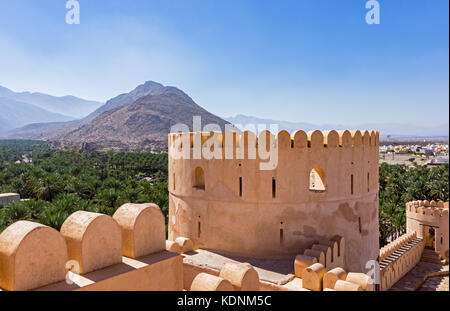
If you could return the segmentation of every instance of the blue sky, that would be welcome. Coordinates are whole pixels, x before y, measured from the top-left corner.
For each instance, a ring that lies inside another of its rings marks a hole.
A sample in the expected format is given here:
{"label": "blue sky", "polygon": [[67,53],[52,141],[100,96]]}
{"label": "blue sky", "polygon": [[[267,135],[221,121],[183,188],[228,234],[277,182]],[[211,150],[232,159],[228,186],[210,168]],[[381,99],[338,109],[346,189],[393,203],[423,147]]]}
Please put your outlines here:
{"label": "blue sky", "polygon": [[436,124],[448,123],[449,101],[449,0],[380,0],[381,22],[378,26],[365,23],[366,0],[294,0],[290,1],[242,0],[157,0],[79,0],[81,11],[81,25],[65,24],[66,0],[0,0],[0,85],[19,91],[38,91],[55,95],[71,95],[102,101],[131,90],[148,79],[179,87],[206,109],[223,117],[241,113],[260,117],[300,122],[354,124],[377,122]]}

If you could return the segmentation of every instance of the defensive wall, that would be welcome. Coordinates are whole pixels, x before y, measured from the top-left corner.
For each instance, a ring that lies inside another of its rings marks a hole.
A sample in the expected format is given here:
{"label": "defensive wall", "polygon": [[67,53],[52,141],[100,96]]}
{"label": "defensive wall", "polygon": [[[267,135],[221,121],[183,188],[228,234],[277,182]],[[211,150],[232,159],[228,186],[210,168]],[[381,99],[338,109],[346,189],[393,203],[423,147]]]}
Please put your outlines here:
{"label": "defensive wall", "polygon": [[58,290],[97,291],[114,290],[137,291],[143,290],[158,291],[183,290],[183,268],[182,259],[179,254],[166,251],[165,238],[165,224],[164,217],[158,206],[151,204],[125,204],[117,210],[113,217],[101,214],[79,211],[71,215],[64,223],[60,232],[47,226],[27,221],[20,221],[11,225],[0,234],[0,289],[8,291],[43,290]]}
{"label": "defensive wall", "polygon": [[275,271],[267,271],[244,261],[236,261],[230,257],[215,266],[207,262],[198,262],[195,258],[203,253],[214,259],[217,254],[200,248],[188,237],[178,237],[175,241],[165,240],[165,221],[159,207],[154,204],[125,204],[119,208],[112,217],[106,215],[81,211],[75,212],[64,223],[60,231],[30,221],[19,221],[6,228],[0,235],[0,290],[13,291],[33,290],[42,291],[108,291],[179,291],[184,290],[259,291],[371,291],[376,289],[373,280],[380,279],[380,290],[388,290],[419,262],[425,245],[424,239],[417,236],[416,231],[405,234],[381,249],[379,254],[380,271],[373,262],[373,275],[344,268],[347,244],[345,238],[337,235],[329,239],[321,239],[299,254],[290,263],[295,273],[285,275],[274,282],[270,275]]}
{"label": "defensive wall", "polygon": [[178,237],[189,237],[198,247],[228,254],[280,258],[294,258],[322,240],[330,239],[337,235],[345,238],[346,244],[343,268],[362,273],[368,260],[377,260],[379,251],[378,230],[378,167],[379,133],[375,131],[316,131],[311,132],[297,131],[291,135],[286,130],[274,135],[267,131],[260,133],[259,137],[249,131],[239,134],[235,132],[219,133],[179,133],[169,134],[169,240],[174,240]]}
{"label": "defensive wall", "polygon": [[423,201],[413,201],[406,204],[407,232],[416,232],[417,236],[425,240],[428,233],[426,230],[433,229],[434,231],[434,250],[439,253],[442,258],[448,258],[449,246],[449,202],[438,202],[425,200]]}
{"label": "defensive wall", "polygon": [[403,235],[387,245],[380,250],[380,289],[384,291],[388,290],[397,282],[419,263],[425,244],[423,239],[417,237],[416,232],[411,232]]}

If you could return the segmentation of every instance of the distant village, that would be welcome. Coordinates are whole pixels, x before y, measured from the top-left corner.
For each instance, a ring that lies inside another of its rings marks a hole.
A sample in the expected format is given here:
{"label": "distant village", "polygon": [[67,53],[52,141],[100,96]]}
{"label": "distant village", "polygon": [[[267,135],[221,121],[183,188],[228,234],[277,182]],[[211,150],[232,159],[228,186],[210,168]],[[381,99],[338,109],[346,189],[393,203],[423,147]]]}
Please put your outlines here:
{"label": "distant village", "polygon": [[430,143],[425,145],[421,144],[399,144],[393,145],[387,144],[380,146],[379,152],[380,156],[380,162],[386,162],[392,164],[402,164],[413,163],[415,162],[422,165],[433,166],[437,166],[447,164],[449,163],[449,145],[444,143]]}

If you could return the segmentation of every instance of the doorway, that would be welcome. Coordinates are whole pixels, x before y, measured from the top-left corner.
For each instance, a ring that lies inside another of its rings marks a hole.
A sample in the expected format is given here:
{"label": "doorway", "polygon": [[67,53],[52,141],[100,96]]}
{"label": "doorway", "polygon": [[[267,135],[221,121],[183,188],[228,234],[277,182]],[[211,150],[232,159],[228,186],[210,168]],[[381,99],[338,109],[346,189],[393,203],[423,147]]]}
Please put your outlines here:
{"label": "doorway", "polygon": [[434,228],[430,226],[424,226],[425,244],[425,248],[435,250],[435,228]]}

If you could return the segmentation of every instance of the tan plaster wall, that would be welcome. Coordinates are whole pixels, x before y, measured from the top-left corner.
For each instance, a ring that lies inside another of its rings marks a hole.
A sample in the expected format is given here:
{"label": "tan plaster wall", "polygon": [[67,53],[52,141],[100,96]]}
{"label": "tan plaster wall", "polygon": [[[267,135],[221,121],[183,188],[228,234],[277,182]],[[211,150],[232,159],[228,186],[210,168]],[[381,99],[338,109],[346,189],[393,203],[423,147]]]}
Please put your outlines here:
{"label": "tan plaster wall", "polygon": [[69,272],[68,278],[73,284],[69,284],[65,281],[43,287],[36,289],[38,291],[181,291],[183,288],[183,264],[181,256],[165,251],[134,259],[123,257],[122,263],[114,265],[82,275],[77,275]]}
{"label": "tan plaster wall", "polygon": [[135,258],[165,250],[166,244],[165,221],[164,216],[157,205],[148,203],[144,204],[134,204],[128,203],[121,206],[112,217],[120,225],[122,232],[122,255],[132,258]]}
{"label": "tan plaster wall", "polygon": [[139,269],[134,270],[124,274],[120,274],[84,287],[77,290],[80,291],[181,291],[183,286],[183,268],[181,256],[175,256],[170,258],[151,264]]}
{"label": "tan plaster wall", "polygon": [[[422,241],[415,245],[410,249],[394,260],[387,266],[381,269],[380,268],[380,272],[381,290],[384,291],[388,290],[398,281],[417,265],[421,258],[425,245],[424,239]],[[394,246],[394,250],[390,250],[392,253],[401,248],[404,242],[402,241],[396,241],[402,238],[400,238],[390,243]]]}
{"label": "tan plaster wall", "polygon": [[[407,233],[416,232],[418,237],[425,238],[424,233],[424,226],[430,226],[435,228],[435,249],[441,256],[445,258],[445,254],[449,249],[449,214],[448,203],[439,202],[417,201],[407,203],[406,207],[407,229]],[[447,209],[443,207],[447,205]]]}
{"label": "tan plaster wall", "polygon": [[[242,255],[285,257],[302,253],[320,239],[341,235],[346,239],[345,268],[356,272],[365,271],[366,262],[377,258],[379,249],[378,234],[378,133],[354,131],[310,132],[309,137],[302,131],[298,131],[291,136],[283,130],[277,136],[275,142],[278,149],[278,165],[274,170],[266,171],[259,170],[260,159],[182,159],[176,160],[171,156],[176,145],[174,137],[186,135],[193,136],[199,133],[169,135],[169,241],[181,236],[190,238],[201,248]],[[326,192],[309,191],[311,169],[321,167],[326,175]],[[202,167],[205,175],[205,190],[193,187],[195,167]],[[245,146],[244,154],[251,153],[246,141],[251,132],[242,137],[238,135],[234,141],[241,142],[240,146]],[[276,198],[272,197],[272,178],[276,178]],[[243,178],[243,196],[239,197],[239,177]],[[350,183],[352,173],[354,177],[353,195]],[[361,218],[361,232],[358,224]],[[371,179],[367,183],[367,173]],[[279,237],[283,229],[283,238]]]}
{"label": "tan plaster wall", "polygon": [[59,232],[52,228],[39,224],[27,221],[19,221],[6,228],[0,235],[0,288],[11,291],[23,291],[35,288],[46,284],[60,281],[64,279],[65,273],[65,265],[68,259],[66,245],[64,238]]}

